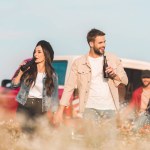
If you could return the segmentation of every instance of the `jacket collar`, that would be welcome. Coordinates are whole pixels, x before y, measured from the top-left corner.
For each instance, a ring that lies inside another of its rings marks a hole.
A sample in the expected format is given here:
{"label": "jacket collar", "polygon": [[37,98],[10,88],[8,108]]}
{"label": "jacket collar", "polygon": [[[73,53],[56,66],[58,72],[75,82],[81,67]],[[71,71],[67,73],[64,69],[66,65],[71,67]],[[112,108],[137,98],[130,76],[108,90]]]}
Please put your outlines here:
{"label": "jacket collar", "polygon": [[[88,59],[89,53],[88,53],[83,56],[84,60],[83,58],[82,63],[84,65],[88,65],[90,68],[90,64]],[[107,62],[109,60],[110,56],[109,57],[109,52],[105,52],[105,54],[104,55],[106,56]]]}
{"label": "jacket collar", "polygon": [[89,53],[87,53],[87,54],[83,56],[82,64],[85,65],[89,66],[90,68],[90,64],[88,59]]}

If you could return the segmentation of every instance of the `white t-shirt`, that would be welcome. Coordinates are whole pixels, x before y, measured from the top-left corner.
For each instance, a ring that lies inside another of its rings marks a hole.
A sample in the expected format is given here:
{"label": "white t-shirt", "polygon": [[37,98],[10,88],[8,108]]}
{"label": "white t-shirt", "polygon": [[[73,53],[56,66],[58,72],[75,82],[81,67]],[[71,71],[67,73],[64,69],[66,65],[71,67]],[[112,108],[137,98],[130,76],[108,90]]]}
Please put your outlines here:
{"label": "white t-shirt", "polygon": [[115,107],[113,99],[109,88],[107,79],[103,78],[103,57],[93,58],[89,56],[88,58],[90,63],[92,75],[91,80],[91,85],[90,85],[88,101],[87,100],[86,108],[93,108],[101,110],[115,110]]}
{"label": "white t-shirt", "polygon": [[38,72],[37,77],[35,83],[35,85],[33,84],[30,89],[29,93],[28,98],[42,98],[43,88],[43,78],[45,77],[45,73],[42,73]]}

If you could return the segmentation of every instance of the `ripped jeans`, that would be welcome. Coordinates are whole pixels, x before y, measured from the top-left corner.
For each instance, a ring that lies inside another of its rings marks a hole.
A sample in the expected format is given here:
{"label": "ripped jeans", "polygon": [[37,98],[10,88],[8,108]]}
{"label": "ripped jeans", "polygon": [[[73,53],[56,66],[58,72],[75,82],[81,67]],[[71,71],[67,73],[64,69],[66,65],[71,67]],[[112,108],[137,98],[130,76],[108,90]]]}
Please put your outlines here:
{"label": "ripped jeans", "polygon": [[143,112],[134,120],[134,124],[133,131],[137,132],[135,131],[137,131],[145,126],[150,125],[150,114],[146,113],[147,112]]}

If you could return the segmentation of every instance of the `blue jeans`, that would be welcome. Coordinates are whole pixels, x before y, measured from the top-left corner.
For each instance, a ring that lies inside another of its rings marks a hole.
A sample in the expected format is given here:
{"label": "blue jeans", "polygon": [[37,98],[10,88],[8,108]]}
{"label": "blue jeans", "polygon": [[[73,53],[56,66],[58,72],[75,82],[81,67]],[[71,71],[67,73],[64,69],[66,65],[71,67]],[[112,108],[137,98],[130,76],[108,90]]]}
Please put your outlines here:
{"label": "blue jeans", "polygon": [[97,123],[100,123],[104,120],[108,119],[112,119],[115,115],[115,110],[100,110],[92,108],[86,108],[83,114],[83,118],[86,120],[93,121]]}
{"label": "blue jeans", "polygon": [[150,125],[150,114],[145,113],[143,112],[140,116],[135,119],[134,124],[133,131],[135,131],[135,132],[147,125]]}

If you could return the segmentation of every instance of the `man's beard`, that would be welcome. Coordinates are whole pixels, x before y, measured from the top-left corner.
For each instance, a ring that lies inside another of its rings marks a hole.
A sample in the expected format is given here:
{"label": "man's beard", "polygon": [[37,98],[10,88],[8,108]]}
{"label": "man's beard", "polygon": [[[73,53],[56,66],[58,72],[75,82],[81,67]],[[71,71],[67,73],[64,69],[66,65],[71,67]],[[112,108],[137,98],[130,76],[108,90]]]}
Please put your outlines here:
{"label": "man's beard", "polygon": [[95,53],[96,54],[100,56],[104,54],[104,50],[102,53],[101,50],[94,48],[93,49]]}
{"label": "man's beard", "polygon": [[150,84],[150,82],[146,83],[148,84],[143,84],[143,87],[148,87]]}

